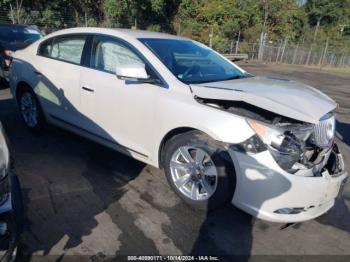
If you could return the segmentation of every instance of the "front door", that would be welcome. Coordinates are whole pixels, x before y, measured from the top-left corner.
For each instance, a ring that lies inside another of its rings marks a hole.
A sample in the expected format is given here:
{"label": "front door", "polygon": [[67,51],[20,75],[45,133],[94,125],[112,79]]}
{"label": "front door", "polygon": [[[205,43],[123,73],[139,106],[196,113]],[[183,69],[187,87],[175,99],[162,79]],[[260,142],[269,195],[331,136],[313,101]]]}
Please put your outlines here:
{"label": "front door", "polygon": [[160,87],[156,85],[134,81],[130,81],[118,79],[115,73],[119,64],[126,64],[145,63],[137,54],[114,38],[106,36],[95,36],[92,45],[92,52],[90,66],[82,69],[80,85],[81,99],[81,111],[84,115],[85,123],[89,131],[113,143],[124,146],[130,153],[135,152],[145,157],[149,156],[152,146],[156,105],[156,95]]}

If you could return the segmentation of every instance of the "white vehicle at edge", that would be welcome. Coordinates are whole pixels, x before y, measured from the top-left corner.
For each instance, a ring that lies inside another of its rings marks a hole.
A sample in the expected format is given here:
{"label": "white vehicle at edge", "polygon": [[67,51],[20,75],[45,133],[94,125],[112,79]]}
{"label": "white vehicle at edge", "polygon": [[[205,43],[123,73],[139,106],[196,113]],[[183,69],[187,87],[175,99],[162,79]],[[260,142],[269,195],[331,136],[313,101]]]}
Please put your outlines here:
{"label": "white vehicle at edge", "polygon": [[283,79],[252,76],[211,49],[192,40],[159,33],[120,29],[86,28],[75,28],[55,32],[36,42],[24,50],[16,52],[10,70],[10,81],[11,91],[17,102],[24,122],[32,130],[40,130],[46,121],[72,131],[151,165],[164,168],[169,184],[179,197],[192,206],[214,208],[230,201],[239,208],[261,219],[277,222],[294,222],[312,219],[328,211],[332,206],[347,176],[341,154],[334,143],[336,103],[326,95],[309,86]]}

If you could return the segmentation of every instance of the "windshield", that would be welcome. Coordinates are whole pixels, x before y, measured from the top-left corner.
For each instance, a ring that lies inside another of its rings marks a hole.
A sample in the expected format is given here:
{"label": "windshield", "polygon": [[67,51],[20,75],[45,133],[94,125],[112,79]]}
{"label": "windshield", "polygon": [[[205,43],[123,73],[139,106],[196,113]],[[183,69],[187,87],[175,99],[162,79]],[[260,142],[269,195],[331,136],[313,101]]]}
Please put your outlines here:
{"label": "windshield", "polygon": [[160,59],[163,63],[178,79],[187,84],[203,83],[210,82],[223,81],[231,79],[236,79],[244,77],[244,73],[242,72],[225,59],[209,48],[203,45],[190,40],[162,39],[138,39],[144,44]]}
{"label": "windshield", "polygon": [[12,43],[18,42],[30,44],[41,38],[42,36],[40,32],[34,29],[28,28],[20,28],[12,27],[14,28],[8,27],[1,27],[0,32],[0,41]]}

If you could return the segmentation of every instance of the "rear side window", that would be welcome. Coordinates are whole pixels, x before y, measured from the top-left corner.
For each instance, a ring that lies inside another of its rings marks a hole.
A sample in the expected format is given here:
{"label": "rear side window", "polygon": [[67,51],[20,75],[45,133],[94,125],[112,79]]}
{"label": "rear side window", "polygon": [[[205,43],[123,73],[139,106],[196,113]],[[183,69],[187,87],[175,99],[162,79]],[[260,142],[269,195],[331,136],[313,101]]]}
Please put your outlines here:
{"label": "rear side window", "polygon": [[44,56],[63,61],[76,64],[80,64],[83,51],[86,40],[86,36],[78,35],[71,36],[66,36],[54,38],[52,41],[49,40],[41,44],[39,48],[38,54]]}
{"label": "rear side window", "polygon": [[60,60],[73,63],[76,64],[80,64],[81,59],[86,39],[86,36],[68,36],[70,37],[55,38],[53,42],[51,53],[51,57]]}
{"label": "rear side window", "polygon": [[48,40],[42,43],[39,48],[38,53],[39,55],[46,56],[50,56],[52,48],[52,39]]}

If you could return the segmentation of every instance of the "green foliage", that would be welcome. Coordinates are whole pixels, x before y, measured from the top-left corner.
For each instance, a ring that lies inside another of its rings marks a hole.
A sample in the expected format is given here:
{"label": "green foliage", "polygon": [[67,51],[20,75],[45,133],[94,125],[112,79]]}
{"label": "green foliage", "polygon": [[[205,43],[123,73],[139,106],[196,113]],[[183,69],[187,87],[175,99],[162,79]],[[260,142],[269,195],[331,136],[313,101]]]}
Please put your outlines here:
{"label": "green foliage", "polygon": [[327,26],[327,27],[335,25],[341,19],[346,18],[346,12],[349,12],[350,5],[348,0],[331,0],[333,1],[325,0],[309,0],[305,5],[305,9],[308,15],[309,19],[311,25],[316,25],[318,20],[320,20],[321,25]]}
{"label": "green foliage", "polygon": [[151,10],[156,13],[158,14],[162,14],[164,12],[165,2],[164,0],[152,0],[150,1],[151,5]]}
{"label": "green foliage", "polygon": [[[328,39],[330,46],[345,51],[350,51],[350,0],[311,0],[305,1],[299,0],[147,0],[35,0],[0,0],[0,8],[8,14],[4,17],[0,16],[0,20],[7,21],[12,20],[16,23],[34,23],[49,31],[65,27],[86,26],[122,27],[143,29],[175,33],[198,40],[209,45],[211,33],[213,47],[220,51],[229,51],[230,47],[237,39],[239,34],[242,41],[256,44],[262,32],[266,32],[268,41],[275,43],[280,43],[287,39],[289,43],[301,43],[310,44],[315,41],[321,45]],[[12,9],[12,14],[8,11]]]}
{"label": "green foliage", "polygon": [[107,22],[111,27],[119,27],[123,25],[127,19],[128,7],[128,1],[126,0],[105,0],[103,4],[103,7],[105,14]]}
{"label": "green foliage", "polygon": [[348,36],[344,36],[340,39],[336,38],[340,23],[346,24],[350,24],[350,0],[336,0],[332,1],[324,0],[309,0],[304,6],[294,0],[214,0],[198,1],[182,0],[175,21],[176,28],[181,28],[181,35],[194,38],[207,44],[209,43],[209,35],[213,29],[214,35],[212,42],[214,47],[220,51],[225,51],[232,41],[236,41],[238,32],[241,31],[240,39],[245,41],[257,43],[262,31],[266,32],[268,37],[268,41],[276,42],[280,43],[287,38],[289,42],[305,42],[310,44],[312,42],[316,24],[315,19],[321,16],[321,24],[318,30],[317,38],[322,45],[328,37],[340,45],[344,47]]}
{"label": "green foliage", "polygon": [[154,24],[150,25],[146,28],[148,31],[160,32],[161,30],[161,26],[156,24],[157,25],[152,25]]}

